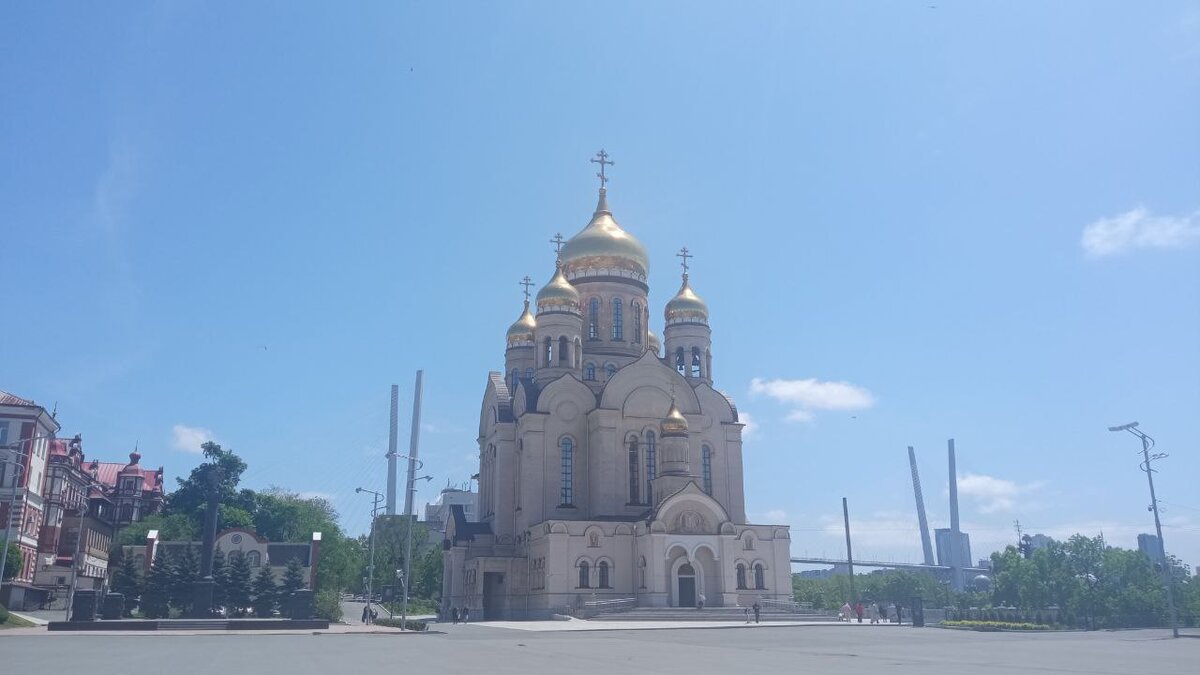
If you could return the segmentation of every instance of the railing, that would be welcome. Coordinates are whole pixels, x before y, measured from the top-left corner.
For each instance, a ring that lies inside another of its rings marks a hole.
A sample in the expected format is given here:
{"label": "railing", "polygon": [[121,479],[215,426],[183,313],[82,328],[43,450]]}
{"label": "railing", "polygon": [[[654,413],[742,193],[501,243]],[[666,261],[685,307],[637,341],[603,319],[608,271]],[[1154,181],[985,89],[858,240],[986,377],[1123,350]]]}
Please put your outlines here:
{"label": "railing", "polygon": [[605,613],[623,611],[633,609],[638,606],[637,598],[632,597],[628,598],[622,598],[603,600],[584,601],[579,607],[578,615],[582,618],[589,618],[596,615]]}

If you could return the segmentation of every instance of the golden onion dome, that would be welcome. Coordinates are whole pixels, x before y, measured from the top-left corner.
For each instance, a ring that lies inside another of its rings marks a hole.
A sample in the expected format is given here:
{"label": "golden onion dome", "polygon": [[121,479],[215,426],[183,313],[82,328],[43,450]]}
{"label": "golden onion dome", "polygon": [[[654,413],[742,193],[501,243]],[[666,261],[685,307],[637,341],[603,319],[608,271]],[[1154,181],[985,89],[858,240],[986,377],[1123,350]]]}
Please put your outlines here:
{"label": "golden onion dome", "polygon": [[657,335],[652,331],[647,331],[647,343],[648,349],[656,355],[660,354],[661,348],[661,344]]}
{"label": "golden onion dome", "polygon": [[660,429],[662,436],[666,437],[671,436],[686,436],[688,432],[688,422],[678,409],[673,400],[671,407],[667,415],[660,424]]}
{"label": "golden onion dome", "polygon": [[527,298],[524,303],[524,309],[522,315],[509,328],[506,336],[508,344],[524,342],[533,342],[535,339],[536,320],[530,310],[530,304]]}
{"label": "golden onion dome", "polygon": [[683,322],[691,322],[708,323],[708,306],[692,289],[689,284],[688,275],[684,273],[682,284],[678,292],[666,305],[664,311],[665,320],[669,324]]}
{"label": "golden onion dome", "polygon": [[602,275],[609,276],[625,276],[645,281],[649,270],[649,259],[645,248],[634,236],[623,230],[613,217],[607,203],[605,190],[602,189],[597,207],[591,220],[585,228],[565,243],[561,251],[561,258],[567,274],[572,279],[582,276]]}
{"label": "golden onion dome", "polygon": [[580,294],[565,276],[563,263],[559,262],[556,266],[555,276],[538,293],[536,297],[537,308],[539,312],[555,309],[565,309],[578,312],[580,307]]}

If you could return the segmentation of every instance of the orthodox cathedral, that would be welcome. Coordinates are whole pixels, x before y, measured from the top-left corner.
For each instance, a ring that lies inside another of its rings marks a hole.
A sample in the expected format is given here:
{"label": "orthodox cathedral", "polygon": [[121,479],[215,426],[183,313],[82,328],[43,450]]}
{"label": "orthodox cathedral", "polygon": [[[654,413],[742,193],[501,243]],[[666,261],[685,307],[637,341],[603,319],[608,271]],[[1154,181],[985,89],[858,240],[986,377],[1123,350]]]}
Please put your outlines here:
{"label": "orthodox cathedral", "polygon": [[714,388],[709,308],[690,286],[684,247],[682,284],[665,306],[662,340],[650,330],[649,261],[644,245],[618,224],[607,202],[604,169],[611,162],[601,150],[599,200],[589,223],[569,241],[556,236],[559,251],[554,273],[530,305],[527,288],[523,313],[507,330],[504,372],[489,372],[479,417],[479,522],[467,522],[461,507],[451,510],[444,543],[443,606],[472,608],[472,615],[487,618],[544,618],[612,600],[627,606],[748,606],[762,598],[792,598],[788,527],[746,523],[742,462],[742,428],[733,400]]}

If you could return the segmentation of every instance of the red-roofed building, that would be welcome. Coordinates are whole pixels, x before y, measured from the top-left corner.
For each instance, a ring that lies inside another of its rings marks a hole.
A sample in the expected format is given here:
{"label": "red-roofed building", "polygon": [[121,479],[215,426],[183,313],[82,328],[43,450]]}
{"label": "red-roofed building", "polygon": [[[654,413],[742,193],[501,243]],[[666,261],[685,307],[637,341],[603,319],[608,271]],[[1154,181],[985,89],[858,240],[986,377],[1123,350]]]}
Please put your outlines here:
{"label": "red-roofed building", "polygon": [[14,543],[21,554],[22,564],[15,577],[0,585],[0,602],[10,607],[27,605],[26,595],[36,601],[42,593],[33,586],[37,557],[38,543],[45,507],[42,492],[45,484],[50,444],[60,428],[53,414],[33,401],[0,390],[0,529],[0,549],[7,548],[6,543]]}

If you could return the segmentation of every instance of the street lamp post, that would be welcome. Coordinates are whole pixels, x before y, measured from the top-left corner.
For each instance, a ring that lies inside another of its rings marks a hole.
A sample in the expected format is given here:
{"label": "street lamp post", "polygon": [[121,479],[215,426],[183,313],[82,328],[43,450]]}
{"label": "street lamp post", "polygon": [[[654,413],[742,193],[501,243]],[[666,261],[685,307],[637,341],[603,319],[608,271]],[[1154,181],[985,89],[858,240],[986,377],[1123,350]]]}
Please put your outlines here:
{"label": "street lamp post", "polygon": [[[416,514],[408,514],[408,521],[406,529],[406,550],[404,564],[404,576],[402,610],[402,621],[401,628],[406,630],[407,622],[407,610],[411,580],[412,529],[416,521]],[[409,478],[407,488],[407,495],[409,504],[413,501],[415,490],[414,484],[418,480],[433,480],[430,475],[413,478]],[[423,465],[420,461],[414,458],[409,459],[418,463],[418,469]]]}
{"label": "street lamp post", "polygon": [[79,573],[79,565],[82,554],[88,508],[85,488],[85,498],[78,511],[79,525],[75,553],[72,559],[72,580],[68,592],[64,617],[64,621],[70,621],[73,614],[73,600],[77,588]]}
{"label": "street lamp post", "polygon": [[373,599],[373,583],[375,560],[376,536],[376,520],[380,502],[384,500],[384,495],[378,492],[360,487],[357,487],[355,493],[370,493],[373,497],[373,502],[371,523],[370,542],[370,561],[368,566],[367,585],[367,602],[366,607],[368,620],[370,620],[371,612],[371,606]]}
{"label": "street lamp post", "polygon": [[1159,556],[1165,577],[1169,614],[1173,637],[1178,638],[1179,636],[1173,592],[1173,575],[1166,555],[1158,506],[1153,479],[1153,473],[1152,462],[1167,457],[1167,453],[1158,453],[1151,455],[1150,450],[1154,445],[1154,439],[1138,429],[1138,422],[1135,421],[1124,425],[1109,427],[1109,431],[1116,432],[1127,431],[1141,439],[1143,460],[1139,467],[1147,474],[1150,494],[1152,502],[1150,508],[1153,512],[1159,550]]}

